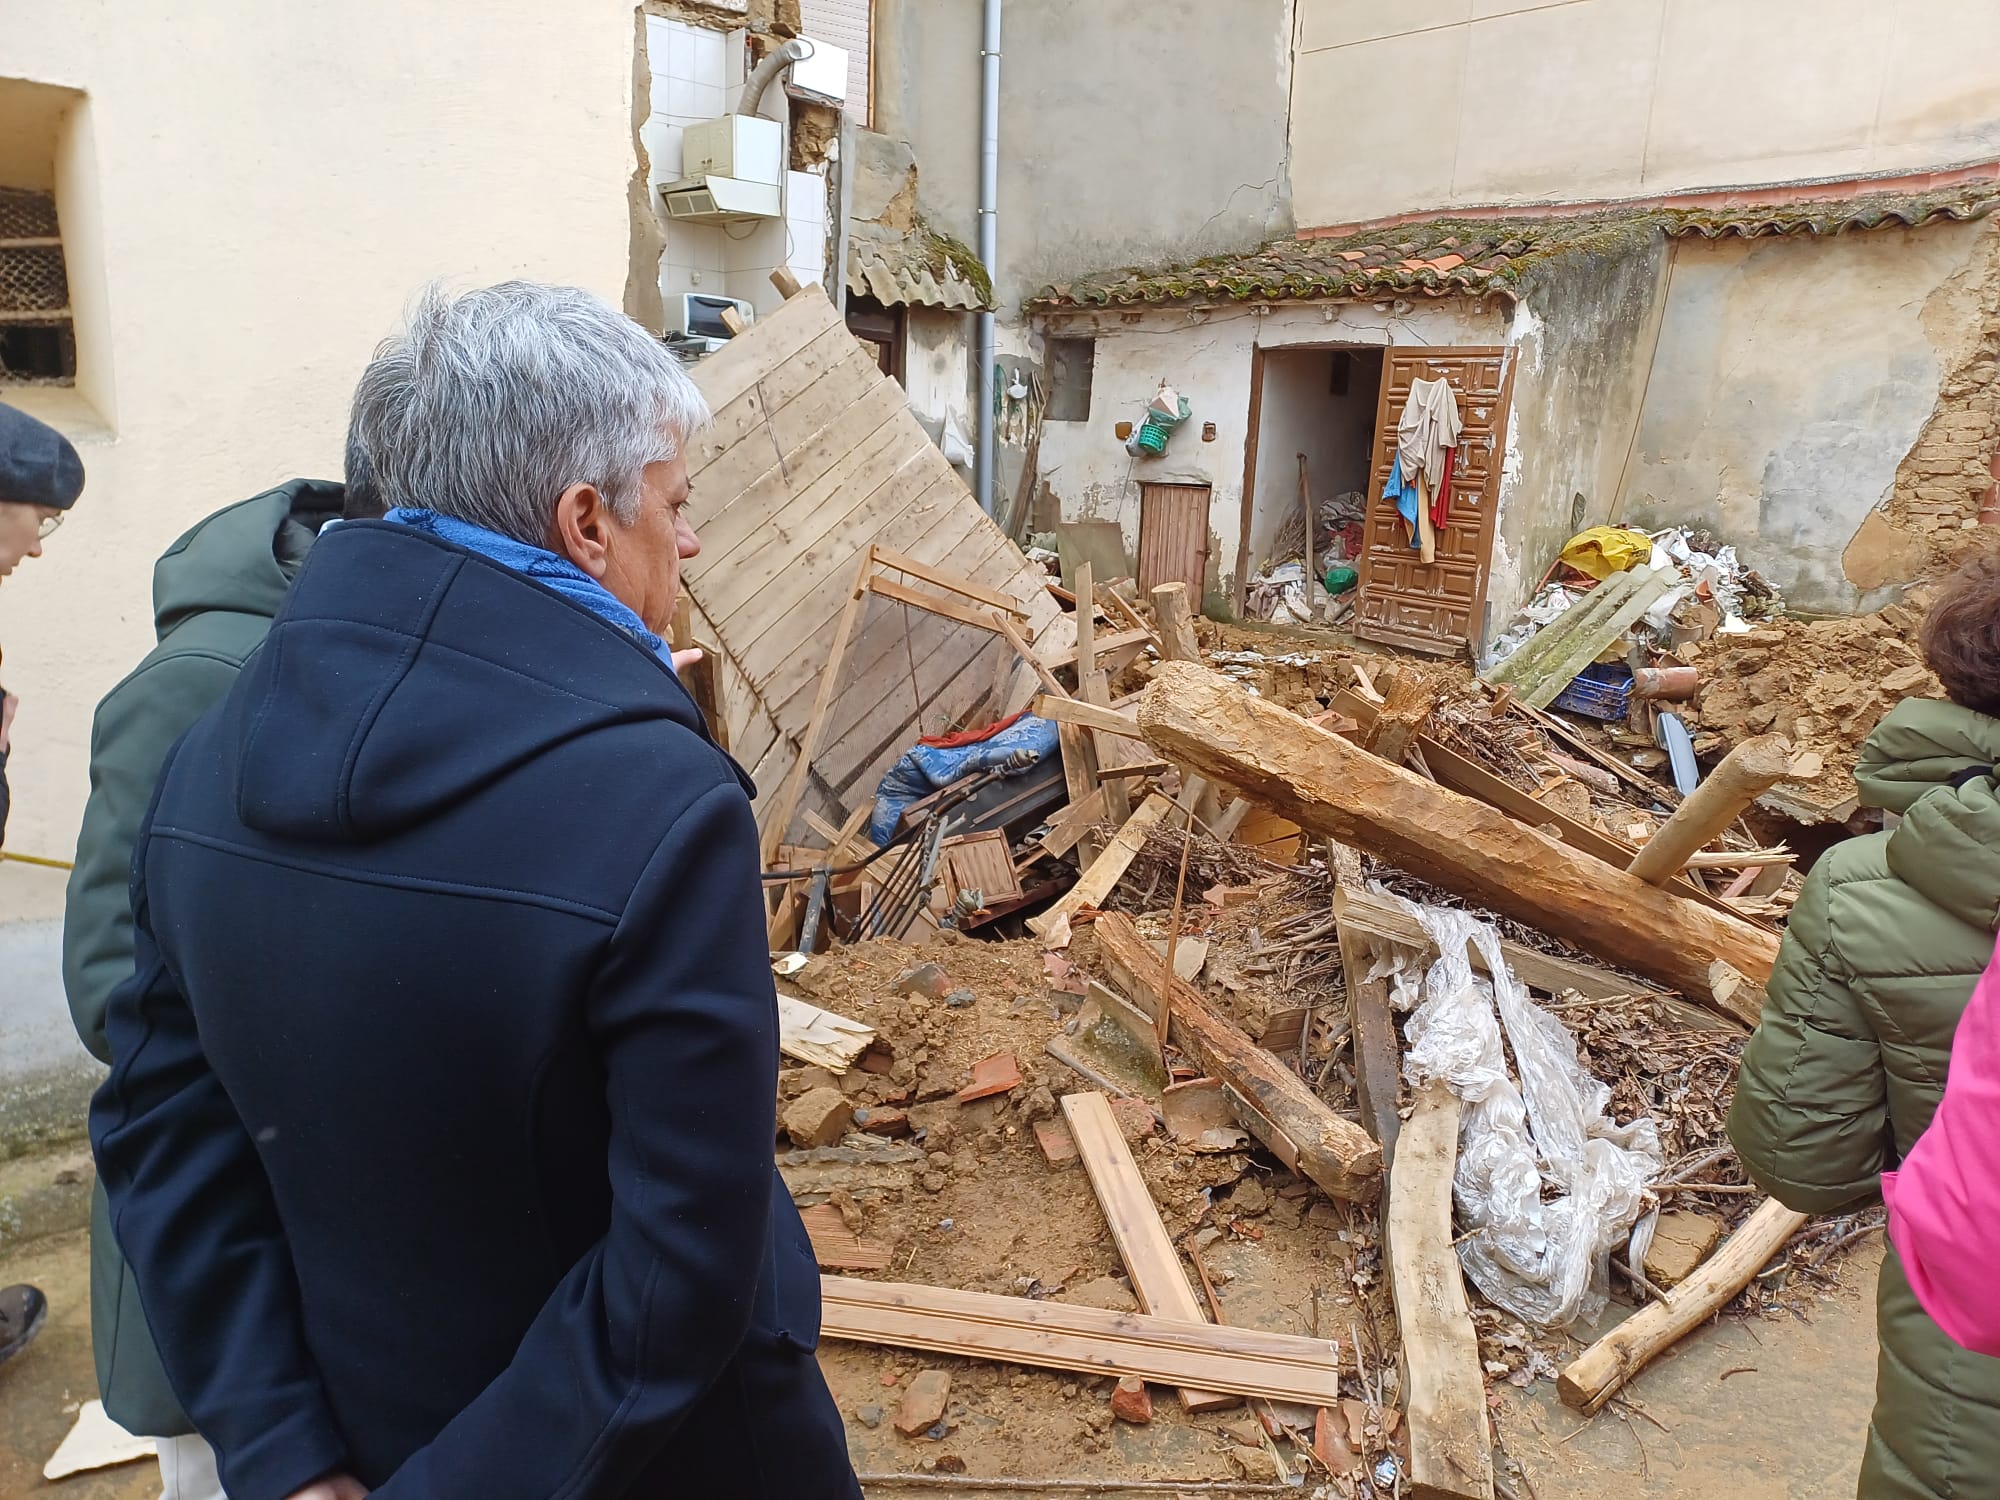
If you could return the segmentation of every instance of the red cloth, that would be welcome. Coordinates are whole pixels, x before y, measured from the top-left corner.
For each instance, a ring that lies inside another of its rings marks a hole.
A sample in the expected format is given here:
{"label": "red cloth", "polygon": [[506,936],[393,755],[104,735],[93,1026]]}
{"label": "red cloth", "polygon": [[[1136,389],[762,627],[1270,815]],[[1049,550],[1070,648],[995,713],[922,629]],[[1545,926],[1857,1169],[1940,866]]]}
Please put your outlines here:
{"label": "red cloth", "polygon": [[1431,520],[1434,531],[1441,533],[1447,525],[1452,476],[1456,449],[1448,446],[1444,451],[1442,467],[1431,506]]}
{"label": "red cloth", "polygon": [[1010,727],[1026,715],[1026,709],[1003,720],[979,729],[961,731],[948,735],[933,737],[920,737],[919,744],[937,748],[957,748],[985,741]]}

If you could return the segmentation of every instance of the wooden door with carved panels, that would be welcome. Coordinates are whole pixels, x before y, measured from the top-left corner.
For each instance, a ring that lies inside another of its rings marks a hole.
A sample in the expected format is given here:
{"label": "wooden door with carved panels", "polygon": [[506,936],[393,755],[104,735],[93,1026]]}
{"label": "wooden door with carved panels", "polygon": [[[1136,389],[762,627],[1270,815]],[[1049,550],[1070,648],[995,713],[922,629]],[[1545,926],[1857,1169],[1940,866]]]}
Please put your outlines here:
{"label": "wooden door with carved panels", "polygon": [[[1459,654],[1480,629],[1496,527],[1498,489],[1512,381],[1512,352],[1500,347],[1416,348],[1391,346],[1385,353],[1353,633],[1365,639],[1440,655]],[[1447,523],[1438,530],[1433,563],[1424,565],[1392,500],[1381,497],[1395,460],[1398,427],[1413,380],[1446,378],[1458,396],[1462,428],[1454,460]]]}

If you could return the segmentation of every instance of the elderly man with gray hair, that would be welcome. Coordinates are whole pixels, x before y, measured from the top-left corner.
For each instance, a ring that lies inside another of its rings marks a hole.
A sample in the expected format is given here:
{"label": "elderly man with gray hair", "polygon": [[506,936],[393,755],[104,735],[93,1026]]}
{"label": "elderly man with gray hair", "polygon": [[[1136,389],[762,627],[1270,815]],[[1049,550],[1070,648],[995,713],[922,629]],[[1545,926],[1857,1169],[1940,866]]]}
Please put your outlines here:
{"label": "elderly man with gray hair", "polygon": [[841,1425],[815,1360],[820,1298],[812,1249],[772,1162],[777,1035],[747,778],[710,739],[662,644],[685,560],[696,555],[683,446],[708,416],[694,385],[663,345],[597,298],[575,290],[514,282],[452,297],[428,291],[362,375],[351,418],[390,513],[325,532],[237,684],[171,754],[133,861],[137,972],[108,1005],[113,1068],[92,1109],[92,1132],[115,1226],[176,1393],[215,1449],[232,1500],[464,1497],[468,1500],[858,1496]]}

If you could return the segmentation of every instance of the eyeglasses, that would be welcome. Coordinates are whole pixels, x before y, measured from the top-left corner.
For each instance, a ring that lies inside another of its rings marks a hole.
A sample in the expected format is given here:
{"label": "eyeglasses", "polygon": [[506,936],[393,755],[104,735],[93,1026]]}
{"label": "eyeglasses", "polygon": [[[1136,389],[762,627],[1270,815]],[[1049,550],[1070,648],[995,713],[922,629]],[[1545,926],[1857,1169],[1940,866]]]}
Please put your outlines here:
{"label": "eyeglasses", "polygon": [[67,513],[59,511],[42,519],[39,525],[37,534],[38,540],[44,541],[51,537],[61,525]]}

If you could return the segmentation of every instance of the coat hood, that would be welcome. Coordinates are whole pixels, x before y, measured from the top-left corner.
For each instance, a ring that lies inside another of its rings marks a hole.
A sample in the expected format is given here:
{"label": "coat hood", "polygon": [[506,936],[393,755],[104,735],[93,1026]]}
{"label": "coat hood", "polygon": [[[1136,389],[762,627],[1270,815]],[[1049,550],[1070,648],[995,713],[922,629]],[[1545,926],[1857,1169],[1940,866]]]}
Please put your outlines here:
{"label": "coat hood", "polygon": [[[320,538],[279,611],[265,645],[247,665],[227,708],[239,818],[260,833],[318,842],[365,842],[392,836],[423,823],[560,743],[598,733],[656,734],[670,724],[706,740],[707,730],[687,690],[648,647],[535,581],[433,535],[383,521],[345,523]],[[647,796],[643,786],[579,786],[577,796]],[[724,758],[749,792],[749,779]]]}
{"label": "coat hood", "polygon": [[[324,521],[340,514],[344,497],[343,485],[328,481],[297,479],[214,513],[183,534],[155,564],[153,593],[157,638],[163,642],[174,628],[192,617],[219,611],[269,619],[275,615],[305,548]],[[291,563],[289,571],[281,559],[282,552]]]}
{"label": "coat hood", "polygon": [[2000,901],[2000,789],[1993,772],[2000,759],[2000,721],[1945,701],[1911,699],[1894,708],[1870,735],[1857,762],[1856,775],[1865,802],[1904,816],[1887,843],[1887,859],[1896,876],[1951,914],[1981,929],[1994,929]]}

